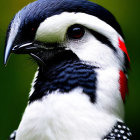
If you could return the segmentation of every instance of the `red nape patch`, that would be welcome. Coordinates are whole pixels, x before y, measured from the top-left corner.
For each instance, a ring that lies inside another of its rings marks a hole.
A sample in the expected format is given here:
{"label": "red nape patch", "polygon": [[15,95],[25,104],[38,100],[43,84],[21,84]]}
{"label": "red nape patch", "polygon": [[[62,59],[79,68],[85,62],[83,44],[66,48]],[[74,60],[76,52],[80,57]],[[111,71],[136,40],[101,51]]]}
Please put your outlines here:
{"label": "red nape patch", "polygon": [[127,78],[124,72],[122,71],[119,72],[120,77],[119,82],[120,86],[120,90],[121,96],[123,100],[124,101],[125,101],[126,93],[128,93],[128,84],[127,86],[128,82]]}
{"label": "red nape patch", "polygon": [[129,56],[124,42],[119,38],[118,41],[119,39],[119,46],[122,51],[126,54],[129,61],[130,61],[130,57]]}

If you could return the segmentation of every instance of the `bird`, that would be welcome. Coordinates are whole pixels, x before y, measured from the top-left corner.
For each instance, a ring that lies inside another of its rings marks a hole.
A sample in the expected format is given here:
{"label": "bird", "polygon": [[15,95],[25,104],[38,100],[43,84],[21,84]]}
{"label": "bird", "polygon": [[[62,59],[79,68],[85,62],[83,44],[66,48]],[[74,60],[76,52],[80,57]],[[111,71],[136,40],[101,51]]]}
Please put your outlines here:
{"label": "bird", "polygon": [[19,54],[28,54],[38,66],[38,68],[33,80],[31,90],[30,90],[28,103],[17,130],[12,133],[9,140],[128,140],[132,139],[132,133],[125,123],[124,118],[124,106],[126,97],[128,92],[128,88],[127,84],[128,80],[128,72],[130,60],[124,40],[124,35],[120,26],[115,17],[108,10],[97,4],[86,0],[37,0],[27,5],[16,14],[10,23],[7,31],[4,58],[4,64],[7,64],[7,62],[11,53]]}

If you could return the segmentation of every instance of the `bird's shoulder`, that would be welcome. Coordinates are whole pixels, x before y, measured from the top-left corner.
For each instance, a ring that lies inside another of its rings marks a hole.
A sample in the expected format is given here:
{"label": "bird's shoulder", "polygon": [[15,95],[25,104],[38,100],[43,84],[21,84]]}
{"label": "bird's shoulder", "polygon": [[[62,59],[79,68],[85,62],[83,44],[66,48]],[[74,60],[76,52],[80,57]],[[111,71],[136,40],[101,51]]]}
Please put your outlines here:
{"label": "bird's shoulder", "polygon": [[117,122],[115,126],[113,128],[111,132],[107,134],[109,135],[105,136],[103,140],[132,140],[133,138],[132,139],[132,134],[130,130],[126,125],[125,123],[121,122]]}
{"label": "bird's shoulder", "polygon": [[9,140],[15,140],[16,136],[16,130],[14,130],[11,134],[9,138]]}

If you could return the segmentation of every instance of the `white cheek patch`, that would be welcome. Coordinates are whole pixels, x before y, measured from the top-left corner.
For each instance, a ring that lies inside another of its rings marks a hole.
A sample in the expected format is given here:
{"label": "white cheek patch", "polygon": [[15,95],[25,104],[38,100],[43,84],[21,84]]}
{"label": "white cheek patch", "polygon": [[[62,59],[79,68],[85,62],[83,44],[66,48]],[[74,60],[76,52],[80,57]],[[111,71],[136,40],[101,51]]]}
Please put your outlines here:
{"label": "white cheek patch", "polygon": [[59,15],[56,15],[48,18],[41,23],[37,31],[36,35],[36,39],[37,41],[48,42],[63,42],[65,38],[68,27],[69,27],[74,24],[80,24],[99,33],[100,33],[105,36],[110,40],[112,44],[116,46],[117,43],[114,44],[114,40],[116,42],[118,41],[118,37],[119,35],[114,28],[113,29],[110,25],[96,17],[92,15],[90,15],[83,13],[76,13],[72,12],[72,13],[65,12]]}
{"label": "white cheek patch", "polygon": [[[80,59],[81,60],[86,61],[90,63],[91,61],[94,66],[98,66],[104,68],[112,66],[119,68],[117,69],[121,69],[121,68],[124,63],[123,62],[124,59],[123,54],[119,47],[118,37],[119,38],[123,40],[119,33],[107,23],[94,16],[83,13],[77,13],[71,12],[73,13],[64,12],[64,13],[50,17],[45,20],[40,25],[37,31],[35,39],[42,42],[49,43],[57,43],[55,42],[61,43],[69,49],[71,49]],[[90,29],[106,37],[115,48],[117,51],[116,55],[111,48],[96,38],[96,35],[94,38],[94,35],[87,31],[87,34],[84,35],[83,39],[79,39],[77,42],[73,40],[70,40],[66,38],[68,28],[72,25],[74,25],[75,24],[79,24],[84,26],[88,29]]]}
{"label": "white cheek patch", "polygon": [[78,57],[79,59],[84,61],[90,63],[90,65],[96,66],[101,68],[112,67],[117,67],[119,70],[120,66],[120,62],[121,63],[117,58],[115,54],[114,56],[114,51],[109,47],[105,44],[104,44],[95,38],[90,32],[86,31],[85,36],[85,37],[80,40],[76,41],[70,41],[72,40],[67,41],[66,45],[65,46],[69,47]]}

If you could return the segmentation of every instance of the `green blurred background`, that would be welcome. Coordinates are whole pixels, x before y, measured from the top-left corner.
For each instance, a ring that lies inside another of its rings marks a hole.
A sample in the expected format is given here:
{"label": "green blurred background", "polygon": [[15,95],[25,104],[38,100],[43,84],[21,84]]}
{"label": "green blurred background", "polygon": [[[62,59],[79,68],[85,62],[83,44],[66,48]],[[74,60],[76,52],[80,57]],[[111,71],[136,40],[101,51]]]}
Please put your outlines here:
{"label": "green blurred background", "polygon": [[[4,43],[5,37],[5,33],[8,25],[10,21],[16,12],[32,0],[0,0],[0,140],[6,140],[11,132],[17,128],[27,103],[29,90],[30,90],[30,84],[32,80],[37,67],[30,59],[27,55],[20,56],[12,55],[8,63],[7,67],[4,67],[3,62]],[[126,114],[125,119],[127,124],[131,129],[134,136],[134,140],[140,140],[139,134],[140,128],[140,91],[139,93],[140,87],[140,42],[139,44],[140,38],[140,0],[99,0],[92,0],[95,2],[103,6],[111,11],[115,16],[119,22],[122,28],[125,35],[125,39],[128,50],[131,60],[131,69],[129,73],[129,96],[125,105]]]}

